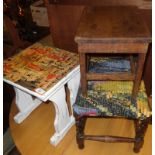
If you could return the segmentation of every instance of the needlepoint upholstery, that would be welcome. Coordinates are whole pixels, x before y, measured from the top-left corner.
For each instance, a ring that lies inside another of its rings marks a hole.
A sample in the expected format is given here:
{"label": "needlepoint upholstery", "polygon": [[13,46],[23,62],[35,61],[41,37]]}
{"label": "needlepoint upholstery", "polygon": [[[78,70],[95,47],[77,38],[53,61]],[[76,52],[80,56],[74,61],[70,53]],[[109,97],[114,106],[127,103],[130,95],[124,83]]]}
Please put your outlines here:
{"label": "needlepoint upholstery", "polygon": [[[124,117],[134,119],[140,119],[142,120],[151,115],[151,112],[149,107],[148,104],[147,96],[145,90],[145,86],[143,81],[141,81],[141,85],[139,91],[138,96],[135,101],[132,98],[132,94],[133,82],[131,81],[90,81],[89,80],[88,85],[87,97],[82,96],[81,89],[79,89],[79,90],[76,102],[73,106],[74,112],[76,115],[83,116],[112,116]],[[90,59],[89,72],[107,73],[116,72],[126,72],[130,71],[130,64],[128,59],[114,58],[109,58],[93,57],[91,58]]]}

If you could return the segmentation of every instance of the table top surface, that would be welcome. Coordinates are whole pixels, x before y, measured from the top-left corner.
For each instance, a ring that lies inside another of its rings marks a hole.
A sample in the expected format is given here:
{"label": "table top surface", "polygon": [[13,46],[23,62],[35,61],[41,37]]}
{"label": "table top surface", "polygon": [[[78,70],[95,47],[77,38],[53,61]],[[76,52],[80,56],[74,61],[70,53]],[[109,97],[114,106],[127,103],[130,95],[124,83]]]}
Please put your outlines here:
{"label": "table top surface", "polygon": [[49,46],[46,46],[40,43],[36,43],[22,51],[16,55],[5,60],[4,61],[4,81],[9,83],[14,86],[16,86],[21,89],[24,90],[29,90],[29,93],[33,93],[33,95],[37,94],[41,96],[42,95],[43,95],[47,92],[54,86],[71,72],[77,67],[79,63],[77,54],[73,53],[63,50]]}
{"label": "table top surface", "polygon": [[104,7],[88,7],[84,10],[77,32],[75,39],[76,43],[80,43],[85,42],[83,43],[91,42],[89,43],[96,42],[107,42],[111,43],[124,42],[150,42],[151,40],[151,35],[147,27],[145,22],[138,11],[139,10],[135,7],[127,6],[108,6]]}

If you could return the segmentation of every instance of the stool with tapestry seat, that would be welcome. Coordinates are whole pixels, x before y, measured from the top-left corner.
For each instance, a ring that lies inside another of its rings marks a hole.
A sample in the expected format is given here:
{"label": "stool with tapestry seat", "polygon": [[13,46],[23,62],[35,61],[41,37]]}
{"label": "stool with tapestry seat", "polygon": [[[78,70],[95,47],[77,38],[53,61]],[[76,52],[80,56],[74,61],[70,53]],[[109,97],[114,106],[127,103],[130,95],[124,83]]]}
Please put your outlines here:
{"label": "stool with tapestry seat", "polygon": [[[81,19],[75,39],[78,44],[79,55],[80,59],[81,85],[79,90],[77,99],[73,107],[77,130],[76,137],[79,148],[84,148],[84,140],[91,140],[107,142],[134,142],[134,152],[139,152],[144,142],[144,136],[151,117],[151,111],[148,105],[147,97],[145,90],[144,82],[142,80],[142,72],[149,43],[151,40],[150,34],[144,22],[135,7],[126,7],[122,6],[116,7],[108,6],[110,7],[102,7],[86,8]],[[111,136],[101,136],[85,135],[84,130],[87,117],[88,118],[121,118],[133,120],[135,125],[135,138]]]}

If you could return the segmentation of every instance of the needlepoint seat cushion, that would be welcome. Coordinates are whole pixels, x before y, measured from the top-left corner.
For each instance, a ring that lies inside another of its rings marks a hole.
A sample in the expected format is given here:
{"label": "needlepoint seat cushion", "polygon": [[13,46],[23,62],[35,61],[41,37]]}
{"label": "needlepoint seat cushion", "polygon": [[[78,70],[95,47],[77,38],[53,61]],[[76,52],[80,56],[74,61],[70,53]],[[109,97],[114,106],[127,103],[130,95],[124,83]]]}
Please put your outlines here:
{"label": "needlepoint seat cushion", "polygon": [[[135,100],[132,99],[132,92],[133,82],[131,81],[90,81],[89,80],[88,85],[87,97],[82,96],[81,89],[81,87],[79,90],[76,102],[73,106],[74,113],[77,115],[82,116],[111,116],[124,117],[134,119],[140,119],[142,120],[151,115],[151,113],[150,109],[148,105],[148,101],[147,96],[145,90],[145,86],[143,81],[141,81],[141,85],[139,91],[137,99]],[[91,59],[90,57],[90,63],[88,69],[89,72],[105,73],[118,72],[130,72],[130,63],[128,59],[122,59],[118,57],[114,58],[113,58],[92,57]]]}
{"label": "needlepoint seat cushion", "polygon": [[145,92],[144,82],[142,81],[138,95],[137,99],[136,101],[132,101],[131,95],[133,83],[130,81],[125,81],[118,82],[120,81],[114,81],[102,82],[96,81],[98,82],[89,82],[88,85],[88,95],[87,97],[83,97],[80,91],[79,92],[76,102],[73,107],[75,113],[81,116],[116,116],[129,118],[136,119],[145,119],[145,118],[150,116],[151,112],[148,105],[147,96]]}

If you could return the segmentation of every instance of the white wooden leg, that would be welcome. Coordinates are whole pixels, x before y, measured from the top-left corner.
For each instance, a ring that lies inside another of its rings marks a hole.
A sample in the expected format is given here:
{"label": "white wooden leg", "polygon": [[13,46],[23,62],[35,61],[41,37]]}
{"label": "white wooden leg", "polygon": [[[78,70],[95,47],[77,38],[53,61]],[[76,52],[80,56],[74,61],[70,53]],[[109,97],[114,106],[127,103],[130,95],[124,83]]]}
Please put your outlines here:
{"label": "white wooden leg", "polygon": [[78,91],[80,83],[80,72],[76,74],[76,76],[69,81],[68,82],[67,84],[70,91],[70,96],[71,108],[74,103],[75,103]]}
{"label": "white wooden leg", "polygon": [[36,98],[34,98],[30,95],[29,94],[24,92],[17,88],[13,88],[15,89],[16,97],[16,102],[15,102],[17,107],[19,111],[19,112],[14,118],[15,122],[19,124],[29,116],[32,111],[42,103],[42,101]]}
{"label": "white wooden leg", "polygon": [[[66,100],[66,94],[64,86],[58,90],[53,96],[51,96],[49,100],[53,102],[55,107],[56,114],[54,124],[55,130],[55,134],[51,137],[50,142],[55,146],[60,142],[65,135],[75,122],[73,115],[69,116],[69,113]],[[70,96],[71,102],[71,107],[75,101],[77,93],[79,87],[80,79],[80,73],[79,73],[71,79],[67,84],[69,89],[70,89],[70,93],[71,97]]]}
{"label": "white wooden leg", "polygon": [[64,85],[63,87],[59,89],[56,93],[49,98],[49,100],[53,102],[55,108],[56,114],[54,124],[55,130],[55,134],[51,137],[50,141],[55,147],[59,142],[64,136],[70,128],[74,123],[75,122],[73,117],[70,117],[69,114],[67,105],[66,101],[66,97]]}

